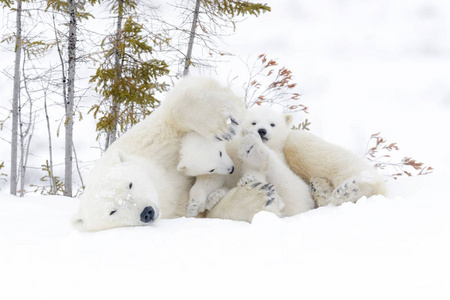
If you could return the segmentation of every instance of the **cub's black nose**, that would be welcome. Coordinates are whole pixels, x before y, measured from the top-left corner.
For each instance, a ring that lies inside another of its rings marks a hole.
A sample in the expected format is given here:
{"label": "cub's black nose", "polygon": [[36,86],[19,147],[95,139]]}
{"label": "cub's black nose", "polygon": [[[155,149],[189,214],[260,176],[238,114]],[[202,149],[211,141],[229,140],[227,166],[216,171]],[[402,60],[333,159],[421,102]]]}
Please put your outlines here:
{"label": "cub's black nose", "polygon": [[153,208],[154,207],[148,206],[146,207],[145,207],[140,216],[140,220],[145,223],[146,223],[150,222],[154,220],[155,212]]}
{"label": "cub's black nose", "polygon": [[267,133],[266,129],[260,128],[262,129],[258,129],[258,131],[257,131],[260,136],[263,137],[267,134]]}
{"label": "cub's black nose", "polygon": [[231,171],[230,169],[229,174],[232,174],[234,171],[234,166],[232,166]]}

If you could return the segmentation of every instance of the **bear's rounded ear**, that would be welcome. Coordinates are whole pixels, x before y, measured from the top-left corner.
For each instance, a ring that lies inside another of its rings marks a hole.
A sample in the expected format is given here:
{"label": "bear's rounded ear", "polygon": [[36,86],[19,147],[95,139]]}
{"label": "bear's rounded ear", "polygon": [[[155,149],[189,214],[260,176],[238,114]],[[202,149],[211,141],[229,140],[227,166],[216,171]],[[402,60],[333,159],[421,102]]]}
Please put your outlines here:
{"label": "bear's rounded ear", "polygon": [[287,125],[290,126],[293,120],[293,116],[290,114],[286,114],[285,116],[285,120]]}
{"label": "bear's rounded ear", "polygon": [[187,168],[186,167],[185,165],[181,160],[177,167],[177,170],[181,172],[185,172]]}

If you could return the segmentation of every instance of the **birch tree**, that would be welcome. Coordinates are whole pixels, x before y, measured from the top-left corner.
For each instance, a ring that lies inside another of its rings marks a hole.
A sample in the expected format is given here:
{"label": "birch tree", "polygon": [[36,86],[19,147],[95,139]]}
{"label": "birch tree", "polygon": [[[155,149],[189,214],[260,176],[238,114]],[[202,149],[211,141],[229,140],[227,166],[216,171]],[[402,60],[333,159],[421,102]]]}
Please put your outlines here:
{"label": "birch tree", "polygon": [[73,124],[74,108],[75,86],[75,77],[76,55],[77,29],[76,0],[68,0],[69,27],[68,44],[68,67],[67,90],[67,97],[65,105],[65,191],[64,195],[72,198],[72,171],[73,151],[72,153],[73,145]]}
{"label": "birch tree", "polygon": [[[22,0],[17,0],[16,5],[16,24],[15,43],[14,82],[13,90],[12,109],[12,118],[11,141],[11,158],[10,181],[10,194],[15,195],[17,194],[17,175],[18,139],[19,102],[20,92],[21,73],[20,71],[22,47]],[[0,1],[6,6],[11,7],[14,1],[6,0]]]}
{"label": "birch tree", "polygon": [[[79,20],[89,18],[91,15],[85,12],[85,5],[88,1],[92,5],[101,1],[97,0],[90,0],[86,1],[78,0],[69,0],[65,1],[59,0],[47,0],[48,5],[47,7],[66,14],[68,19],[67,52],[67,75],[63,74],[63,89],[65,113],[64,127],[65,129],[65,144],[64,148],[65,153],[64,190],[64,195],[70,197],[73,195],[72,186],[73,162],[74,158],[73,149],[74,149],[73,140],[74,111],[75,99],[75,82],[77,55],[77,28]],[[63,73],[64,71],[64,62],[62,62]],[[61,55],[60,48],[58,53]],[[63,60],[61,56],[59,57]]]}
{"label": "birch tree", "polygon": [[253,3],[248,1],[234,0],[190,0],[186,3],[177,6],[185,10],[186,20],[190,20],[190,29],[188,32],[188,43],[187,43],[183,66],[183,76],[188,76],[190,66],[197,64],[201,64],[201,60],[195,60],[193,56],[193,47],[197,43],[207,50],[211,57],[214,53],[220,56],[224,55],[215,45],[214,37],[218,37],[225,29],[231,28],[234,30],[239,18],[248,15],[258,16],[262,13],[271,11],[271,9],[267,4]]}

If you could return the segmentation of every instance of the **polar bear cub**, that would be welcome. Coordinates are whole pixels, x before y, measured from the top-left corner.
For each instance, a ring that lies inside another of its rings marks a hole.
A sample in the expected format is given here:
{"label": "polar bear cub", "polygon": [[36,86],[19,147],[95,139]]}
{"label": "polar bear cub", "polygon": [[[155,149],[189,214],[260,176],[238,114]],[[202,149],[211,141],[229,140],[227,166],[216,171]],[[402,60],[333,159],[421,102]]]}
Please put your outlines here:
{"label": "polar bear cub", "polygon": [[216,139],[207,139],[194,132],[189,132],[181,139],[180,158],[177,169],[187,175],[196,177],[195,183],[190,190],[189,197],[189,201],[186,207],[186,217],[193,217],[206,210],[210,210],[222,197],[228,190],[224,188],[225,179],[222,175],[232,174],[234,171],[234,165],[232,159],[228,156],[225,146],[225,141],[220,141]]}
{"label": "polar bear cub", "polygon": [[283,151],[284,144],[290,130],[290,126],[292,119],[291,115],[283,115],[274,111],[267,107],[256,106],[249,109],[244,120],[244,126],[249,129],[242,138],[238,154],[242,162],[242,169],[244,174],[251,180],[269,182],[274,185],[276,191],[285,205],[282,212],[285,216],[292,216],[309,210],[314,208],[314,202],[307,184],[298,176],[292,171],[286,163]]}

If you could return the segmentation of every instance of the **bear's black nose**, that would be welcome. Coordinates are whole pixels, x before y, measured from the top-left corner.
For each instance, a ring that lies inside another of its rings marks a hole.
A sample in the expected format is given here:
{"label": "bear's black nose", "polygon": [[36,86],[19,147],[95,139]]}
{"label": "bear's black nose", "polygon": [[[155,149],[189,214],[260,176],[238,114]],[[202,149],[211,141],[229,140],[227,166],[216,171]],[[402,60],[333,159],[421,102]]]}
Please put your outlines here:
{"label": "bear's black nose", "polygon": [[146,207],[145,207],[140,216],[140,220],[145,223],[146,223],[150,222],[154,220],[155,212],[153,208],[154,207],[148,206]]}
{"label": "bear's black nose", "polygon": [[260,137],[264,137],[267,133],[266,129],[262,128],[261,129],[257,129],[259,130],[257,131],[260,136]]}
{"label": "bear's black nose", "polygon": [[230,172],[229,170],[229,174],[232,174],[234,171],[234,166],[232,166]]}

